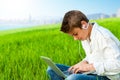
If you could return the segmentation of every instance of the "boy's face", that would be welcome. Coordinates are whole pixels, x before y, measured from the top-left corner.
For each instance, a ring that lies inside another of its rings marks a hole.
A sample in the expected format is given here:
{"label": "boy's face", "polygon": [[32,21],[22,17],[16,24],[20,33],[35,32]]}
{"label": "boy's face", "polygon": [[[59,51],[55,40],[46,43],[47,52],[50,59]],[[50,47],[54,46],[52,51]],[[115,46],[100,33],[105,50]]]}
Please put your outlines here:
{"label": "boy's face", "polygon": [[88,30],[84,29],[83,29],[76,27],[77,28],[73,28],[68,34],[72,36],[73,36],[74,40],[82,40],[83,41],[87,39],[88,35]]}

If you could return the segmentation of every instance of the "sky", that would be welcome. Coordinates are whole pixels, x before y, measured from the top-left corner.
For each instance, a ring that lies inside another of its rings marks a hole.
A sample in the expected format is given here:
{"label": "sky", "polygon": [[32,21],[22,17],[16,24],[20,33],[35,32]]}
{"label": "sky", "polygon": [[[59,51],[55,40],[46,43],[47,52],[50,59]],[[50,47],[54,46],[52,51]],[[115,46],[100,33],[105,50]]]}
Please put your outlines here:
{"label": "sky", "polygon": [[120,0],[0,0],[0,19],[6,20],[17,19],[25,19],[29,18],[30,15],[31,17],[36,19],[43,18],[52,18],[63,17],[65,13],[69,11],[70,10],[79,10],[86,14],[86,15],[96,13],[104,13],[110,15],[117,12],[120,7]]}

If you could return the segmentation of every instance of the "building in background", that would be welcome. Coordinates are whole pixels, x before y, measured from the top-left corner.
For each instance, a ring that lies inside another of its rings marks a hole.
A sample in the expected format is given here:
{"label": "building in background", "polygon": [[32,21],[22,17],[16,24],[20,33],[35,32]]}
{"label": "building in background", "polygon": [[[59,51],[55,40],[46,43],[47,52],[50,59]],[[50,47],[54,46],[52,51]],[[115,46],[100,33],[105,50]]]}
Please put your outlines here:
{"label": "building in background", "polygon": [[120,17],[120,9],[118,9],[116,16],[119,17]]}

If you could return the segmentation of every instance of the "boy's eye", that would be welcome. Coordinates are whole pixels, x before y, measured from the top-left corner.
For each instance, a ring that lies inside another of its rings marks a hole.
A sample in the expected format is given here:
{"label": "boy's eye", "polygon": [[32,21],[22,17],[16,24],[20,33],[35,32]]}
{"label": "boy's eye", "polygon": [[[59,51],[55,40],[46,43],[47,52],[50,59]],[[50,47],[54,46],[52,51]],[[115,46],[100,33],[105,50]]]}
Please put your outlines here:
{"label": "boy's eye", "polygon": [[77,36],[78,34],[79,33],[74,33],[73,36]]}

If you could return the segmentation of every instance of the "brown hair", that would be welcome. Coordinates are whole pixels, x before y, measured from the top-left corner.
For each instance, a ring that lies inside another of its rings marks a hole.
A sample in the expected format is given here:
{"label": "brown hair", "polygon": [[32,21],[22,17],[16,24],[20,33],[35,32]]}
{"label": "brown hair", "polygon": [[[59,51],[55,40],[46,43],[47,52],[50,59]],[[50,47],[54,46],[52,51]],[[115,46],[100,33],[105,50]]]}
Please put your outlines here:
{"label": "brown hair", "polygon": [[67,12],[64,17],[62,23],[60,32],[61,31],[67,33],[74,27],[78,27],[81,28],[82,24],[81,26],[81,21],[84,21],[89,22],[89,21],[85,15],[80,11],[76,10],[72,10],[68,12]]}

